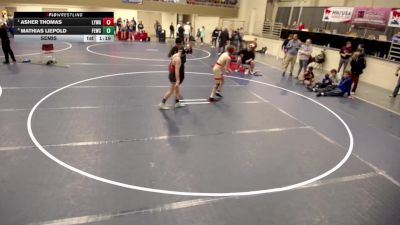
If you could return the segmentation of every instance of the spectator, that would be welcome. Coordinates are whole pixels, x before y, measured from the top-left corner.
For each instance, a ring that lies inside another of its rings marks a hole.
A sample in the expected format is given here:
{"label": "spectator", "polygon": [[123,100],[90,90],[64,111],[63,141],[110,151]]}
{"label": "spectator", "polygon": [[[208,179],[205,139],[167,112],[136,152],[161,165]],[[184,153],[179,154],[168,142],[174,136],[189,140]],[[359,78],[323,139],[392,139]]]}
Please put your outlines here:
{"label": "spectator", "polygon": [[126,38],[127,25],[127,21],[125,20],[123,20],[121,26],[121,40],[125,40]]}
{"label": "spectator", "polygon": [[13,36],[14,38],[14,20],[12,15],[11,14],[8,18],[7,22],[8,30],[12,38]]}
{"label": "spectator", "polygon": [[200,36],[201,32],[199,27],[197,30],[196,37],[196,41],[200,39]]}
{"label": "spectator", "polygon": [[305,26],[303,22],[300,22],[298,28],[300,30],[306,29],[305,28]]}
{"label": "spectator", "polygon": [[250,66],[249,71],[250,72],[245,71],[245,75],[246,74],[250,73],[248,74],[252,75],[254,70],[255,64],[254,59],[255,61],[255,47],[253,43],[249,44],[248,48],[243,50],[239,52],[239,56],[237,60],[237,67],[236,71],[237,73],[240,66],[241,68],[242,64],[246,64]]}
{"label": "spectator", "polygon": [[332,69],[330,72],[331,77],[333,84],[338,84],[340,81],[340,79],[337,74],[337,70],[336,69]]}
{"label": "spectator", "polygon": [[171,24],[169,28],[170,30],[170,38],[175,38],[175,29],[173,24],[171,21]]}
{"label": "spectator", "polygon": [[238,51],[242,50],[240,48],[240,35],[238,31],[236,30],[234,30],[232,34],[231,40],[231,44],[235,47],[237,51]]}
{"label": "spectator", "polygon": [[360,51],[361,55],[365,55],[365,53],[364,44],[359,44],[357,47],[357,51]]}
{"label": "spectator", "polygon": [[0,37],[2,45],[3,53],[4,51],[5,61],[4,60],[3,64],[9,64],[9,57],[10,55],[12,60],[15,64],[16,60],[14,54],[10,46],[10,42],[7,31],[7,27],[5,23],[3,23],[0,28]]}
{"label": "spectator", "polygon": [[211,48],[216,48],[217,44],[217,41],[221,31],[217,28],[219,27],[216,27],[212,33],[212,40],[211,44],[212,44]]}
{"label": "spectator", "polygon": [[340,50],[340,59],[339,66],[337,71],[340,73],[340,71],[343,65],[343,72],[345,71],[348,64],[353,51],[352,49],[352,45],[350,41],[349,40],[346,44],[346,46],[343,46]]}
{"label": "spectator", "polygon": [[189,43],[190,39],[191,27],[189,21],[186,21],[188,22],[184,25],[183,29],[184,27],[184,42],[185,44]]}
{"label": "spectator", "polygon": [[153,26],[155,32],[156,34],[157,39],[159,37],[158,26],[159,22],[156,20]]}
{"label": "spectator", "polygon": [[132,26],[133,34],[136,33],[136,28],[137,30],[136,26],[137,28],[137,23],[134,17],[133,17],[131,21],[132,22]]}
{"label": "spectator", "polygon": [[289,34],[288,38],[284,40],[284,41],[281,48],[284,52],[284,57],[285,59],[288,50],[287,47],[287,43],[288,45],[289,41],[293,39],[293,34]]}
{"label": "spectator", "polygon": [[178,29],[178,36],[183,43],[184,41],[184,29],[182,25],[180,24],[178,25],[180,25]]}
{"label": "spectator", "polygon": [[397,34],[393,35],[392,40],[392,42],[396,42],[400,41],[400,30]]}
{"label": "spectator", "polygon": [[358,85],[359,77],[363,72],[363,71],[366,67],[366,62],[360,51],[356,51],[354,54],[350,63],[351,67],[351,74],[353,83],[353,87],[352,92],[355,93]]}
{"label": "spectator", "polygon": [[116,24],[118,29],[117,30],[117,31],[121,31],[122,21],[121,17],[120,16],[117,20]]}
{"label": "spectator", "polygon": [[318,92],[316,91],[324,88],[328,88],[326,87],[333,85],[333,80],[331,78],[329,73],[326,73],[324,77],[321,82],[317,82],[313,87],[309,89],[311,91]]}
{"label": "spectator", "polygon": [[396,76],[399,77],[397,83],[397,84],[391,96],[389,96],[395,98],[398,94],[400,87],[400,79],[399,75],[400,71],[400,66],[399,66],[396,71]]}
{"label": "spectator", "polygon": [[297,29],[298,28],[297,21],[293,21],[293,22],[291,26],[292,29]]}
{"label": "spectator", "polygon": [[144,26],[142,22],[143,21],[139,21],[138,27],[138,31],[140,32],[144,32]]}
{"label": "spectator", "polygon": [[132,21],[128,21],[128,27],[127,25],[128,29],[128,37],[126,37],[130,40],[133,40],[134,39],[133,34],[133,23]]}
{"label": "spectator", "polygon": [[287,47],[288,51],[288,53],[284,60],[283,65],[283,71],[282,76],[285,76],[285,74],[287,67],[291,64],[290,72],[290,76],[292,76],[295,63],[296,63],[297,55],[302,43],[300,42],[302,41],[298,40],[298,35],[296,34],[294,34],[292,40],[290,40],[286,47]]}
{"label": "spectator", "polygon": [[203,25],[202,28],[200,30],[200,35],[201,45],[205,44],[204,43],[205,32],[205,28]]}
{"label": "spectator", "polygon": [[157,26],[157,30],[156,31],[158,35],[159,38],[160,36],[163,31],[161,23],[158,22]]}
{"label": "spectator", "polygon": [[345,71],[338,86],[330,86],[324,89],[321,89],[317,95],[317,97],[324,96],[343,96],[347,94],[348,98],[352,98],[350,92],[352,84],[352,80],[349,71]]}
{"label": "spectator", "polygon": [[157,20],[156,19],[154,26],[155,31],[157,39],[159,37],[161,32],[162,32],[162,27],[159,21]]}
{"label": "spectator", "polygon": [[192,41],[193,35],[194,37],[193,32],[194,29],[191,23],[189,23],[190,29],[189,37],[189,41]]}
{"label": "spectator", "polygon": [[295,77],[298,78],[302,69],[306,72],[307,67],[310,61],[310,59],[313,50],[311,44],[311,39],[307,39],[305,43],[305,44],[302,45],[299,51],[299,62],[300,64],[297,76]]}
{"label": "spectator", "polygon": [[313,87],[314,85],[314,79],[315,77],[313,72],[313,68],[312,66],[308,67],[307,72],[306,70],[303,76],[304,78],[303,83],[308,89]]}
{"label": "spectator", "polygon": [[225,27],[223,31],[221,33],[219,39],[219,54],[217,55],[220,55],[225,52],[225,47],[227,44],[230,38],[229,37],[229,33],[228,28]]}
{"label": "spectator", "polygon": [[238,31],[239,31],[240,40],[240,44],[239,49],[243,49],[243,44],[244,30],[242,26]]}

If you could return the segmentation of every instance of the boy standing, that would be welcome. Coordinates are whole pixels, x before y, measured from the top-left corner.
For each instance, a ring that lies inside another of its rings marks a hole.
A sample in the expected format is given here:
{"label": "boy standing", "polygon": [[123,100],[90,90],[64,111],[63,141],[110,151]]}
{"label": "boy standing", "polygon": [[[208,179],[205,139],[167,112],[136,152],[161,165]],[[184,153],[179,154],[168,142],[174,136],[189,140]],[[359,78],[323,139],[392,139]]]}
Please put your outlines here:
{"label": "boy standing", "polygon": [[233,46],[228,46],[227,48],[227,52],[222,53],[213,67],[214,78],[215,82],[215,86],[212,90],[209,100],[210,102],[214,102],[216,101],[215,96],[222,97],[221,90],[222,92],[222,86],[224,83],[224,79],[222,71],[223,68],[226,72],[230,72],[229,65],[231,60],[231,56],[235,50]]}
{"label": "boy standing", "polygon": [[180,76],[181,58],[182,50],[180,50],[175,54],[171,57],[171,61],[169,65],[169,80],[171,84],[170,88],[164,95],[162,101],[159,105],[160,110],[165,110],[170,108],[166,105],[166,102],[170,96],[171,97],[174,93],[175,95],[175,108],[179,108],[185,106],[179,101],[180,99],[180,92],[179,88],[180,82]]}

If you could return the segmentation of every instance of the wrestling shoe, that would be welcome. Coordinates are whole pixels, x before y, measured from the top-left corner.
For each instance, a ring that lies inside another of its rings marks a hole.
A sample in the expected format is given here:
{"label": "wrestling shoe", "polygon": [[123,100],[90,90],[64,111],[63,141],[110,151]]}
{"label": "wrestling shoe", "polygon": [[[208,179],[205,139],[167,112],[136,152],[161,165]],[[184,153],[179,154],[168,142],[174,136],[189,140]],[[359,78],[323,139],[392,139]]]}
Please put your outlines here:
{"label": "wrestling shoe", "polygon": [[215,98],[211,97],[209,97],[208,100],[210,102],[217,102],[217,100]]}
{"label": "wrestling shoe", "polygon": [[164,103],[160,103],[159,105],[159,109],[162,110],[167,110],[170,108]]}
{"label": "wrestling shoe", "polygon": [[180,102],[176,102],[178,103],[175,103],[175,108],[180,108],[186,106],[182,103]]}

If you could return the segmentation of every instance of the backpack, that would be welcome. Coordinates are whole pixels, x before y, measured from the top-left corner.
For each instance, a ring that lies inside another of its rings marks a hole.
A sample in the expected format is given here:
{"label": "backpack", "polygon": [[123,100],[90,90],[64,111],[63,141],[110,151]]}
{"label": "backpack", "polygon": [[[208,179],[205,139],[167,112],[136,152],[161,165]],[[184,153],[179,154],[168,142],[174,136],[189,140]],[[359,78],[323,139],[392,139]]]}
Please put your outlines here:
{"label": "backpack", "polygon": [[319,64],[324,63],[325,59],[325,53],[324,51],[320,51],[322,52],[316,56],[315,55],[314,62],[319,63]]}

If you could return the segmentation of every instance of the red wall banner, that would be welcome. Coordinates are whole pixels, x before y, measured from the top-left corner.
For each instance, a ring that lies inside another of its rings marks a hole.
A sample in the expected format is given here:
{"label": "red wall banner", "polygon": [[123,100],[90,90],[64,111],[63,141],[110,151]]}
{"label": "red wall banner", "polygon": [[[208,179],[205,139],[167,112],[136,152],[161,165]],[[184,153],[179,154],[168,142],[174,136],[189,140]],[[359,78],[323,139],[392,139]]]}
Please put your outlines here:
{"label": "red wall banner", "polygon": [[382,8],[360,7],[355,7],[353,12],[352,23],[356,28],[363,28],[381,30],[385,30],[386,26],[387,26],[390,14],[392,9],[390,8]]}

